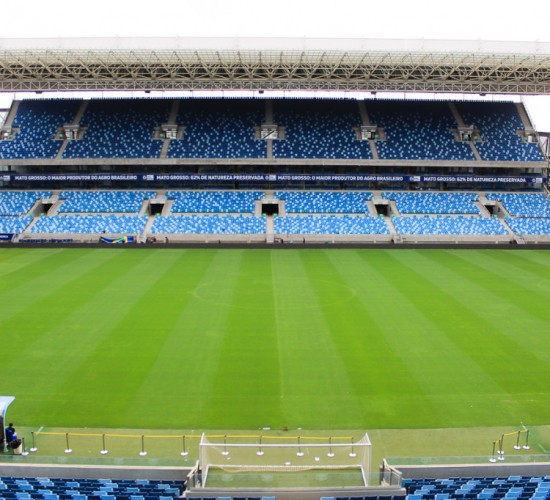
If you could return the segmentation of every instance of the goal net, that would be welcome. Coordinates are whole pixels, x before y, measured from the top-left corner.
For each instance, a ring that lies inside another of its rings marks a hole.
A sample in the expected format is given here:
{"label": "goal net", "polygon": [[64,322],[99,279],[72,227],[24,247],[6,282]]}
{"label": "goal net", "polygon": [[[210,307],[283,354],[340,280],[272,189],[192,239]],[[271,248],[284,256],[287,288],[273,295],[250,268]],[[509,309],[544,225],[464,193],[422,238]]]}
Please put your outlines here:
{"label": "goal net", "polygon": [[362,485],[368,485],[371,456],[371,444],[367,433],[357,440],[352,437],[309,437],[299,436],[295,437],[283,436],[231,436],[227,435],[207,436],[202,434],[199,450],[199,463],[203,486],[208,486],[208,477],[213,471],[231,474],[246,473],[253,474],[276,473],[297,473],[311,471],[321,471],[356,470],[361,476]]}

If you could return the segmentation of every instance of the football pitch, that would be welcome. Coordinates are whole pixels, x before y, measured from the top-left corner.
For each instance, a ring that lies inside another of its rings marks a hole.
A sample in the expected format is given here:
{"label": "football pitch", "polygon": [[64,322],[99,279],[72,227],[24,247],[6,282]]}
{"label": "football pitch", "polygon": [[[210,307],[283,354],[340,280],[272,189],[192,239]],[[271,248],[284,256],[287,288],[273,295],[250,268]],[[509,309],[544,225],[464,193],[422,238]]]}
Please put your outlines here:
{"label": "football pitch", "polygon": [[231,249],[70,249],[0,248],[0,330],[2,334],[1,394],[17,396],[9,417],[23,426],[38,427],[153,429],[380,429],[429,429],[494,426],[544,425],[550,422],[550,255],[549,251],[501,250]]}

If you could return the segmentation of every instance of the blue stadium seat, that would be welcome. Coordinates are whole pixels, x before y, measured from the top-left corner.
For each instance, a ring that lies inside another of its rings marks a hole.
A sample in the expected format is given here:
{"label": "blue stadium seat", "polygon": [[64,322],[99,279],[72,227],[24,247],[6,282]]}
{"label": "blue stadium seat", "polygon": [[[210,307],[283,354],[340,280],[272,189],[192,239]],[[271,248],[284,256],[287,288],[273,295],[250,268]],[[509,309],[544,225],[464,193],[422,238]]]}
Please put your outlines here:
{"label": "blue stadium seat", "polygon": [[347,192],[307,191],[276,191],[273,196],[277,199],[285,201],[285,209],[287,213],[294,213],[357,214],[368,214],[368,210],[366,202],[372,200],[372,192],[351,191]]}
{"label": "blue stadium seat", "polygon": [[475,158],[468,144],[456,141],[451,129],[458,126],[447,102],[423,101],[382,101],[374,100],[366,102],[371,122],[384,127],[386,136],[386,141],[376,141],[376,147],[381,159],[430,160],[474,160]]}
{"label": "blue stadium seat", "polygon": [[237,213],[242,214],[246,213],[253,214],[255,206],[255,201],[263,198],[266,194],[261,191],[168,191],[166,194],[167,199],[174,200],[171,211],[172,214],[185,213],[189,214],[210,213]]}
{"label": "blue stadium seat", "polygon": [[265,122],[265,103],[262,101],[247,99],[185,99],[181,100],[176,120],[177,124],[185,127],[185,133],[182,140],[171,140],[169,145],[167,158],[267,158],[267,143],[263,140],[254,140],[255,128]]}
{"label": "blue stadium seat", "polygon": [[63,201],[58,213],[132,213],[137,215],[144,201],[155,197],[156,193],[152,191],[64,191],[59,194],[59,198]]}
{"label": "blue stadium seat", "polygon": [[320,215],[305,215],[303,216],[298,216],[278,217],[274,219],[274,230],[275,234],[302,235],[355,235],[359,234],[366,235],[389,235],[390,232],[383,219],[375,217],[361,216],[350,216],[346,215],[342,216]]}
{"label": "blue stadium seat", "polygon": [[13,140],[6,141],[0,140],[0,159],[51,159],[55,158],[62,144],[62,141],[53,139],[59,127],[72,122],[82,101],[72,100],[23,100],[19,106],[12,127],[20,129]]}
{"label": "blue stadium seat", "polygon": [[87,127],[83,140],[69,141],[62,158],[74,159],[81,158],[158,158],[163,144],[163,140],[153,140],[153,131],[156,126],[167,122],[171,101],[160,99],[156,100],[142,99],[104,99],[102,100],[90,100],[80,123]]}
{"label": "blue stadium seat", "polygon": [[514,103],[508,102],[461,102],[456,105],[466,123],[474,124],[481,132],[483,141],[474,143],[483,160],[496,161],[543,161],[543,157],[537,143],[524,143],[516,131],[525,129]]}
{"label": "blue stadium seat", "polygon": [[265,234],[266,230],[266,222],[264,218],[247,215],[193,215],[185,216],[176,216],[156,217],[153,223],[151,230],[151,234]]}
{"label": "blue stadium seat", "polygon": [[362,123],[357,102],[348,100],[326,100],[298,99],[296,100],[277,100],[273,102],[274,112],[274,121],[277,125],[285,127],[285,140],[273,140],[273,157],[291,159],[295,158],[308,159],[318,158],[337,159],[372,159],[372,152],[368,141],[358,141],[353,127],[360,127]]}

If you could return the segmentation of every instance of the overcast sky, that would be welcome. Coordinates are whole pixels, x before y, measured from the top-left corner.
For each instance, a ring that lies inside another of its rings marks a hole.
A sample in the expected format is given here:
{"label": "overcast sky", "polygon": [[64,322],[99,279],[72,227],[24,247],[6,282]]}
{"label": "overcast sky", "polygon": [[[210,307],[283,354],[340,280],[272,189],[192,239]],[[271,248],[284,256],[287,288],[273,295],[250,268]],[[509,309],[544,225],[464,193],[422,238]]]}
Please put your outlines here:
{"label": "overcast sky", "polygon": [[[2,1],[0,37],[9,38],[121,36],[126,37],[172,36],[307,37],[466,39],[528,41],[550,41],[550,0],[535,0],[521,2],[508,0],[478,0],[473,2],[441,0],[159,0],[97,0],[86,2],[62,0],[25,0],[24,2]],[[550,97],[527,98],[527,104],[538,129],[550,130]],[[0,107],[8,105],[14,95],[0,95]]]}

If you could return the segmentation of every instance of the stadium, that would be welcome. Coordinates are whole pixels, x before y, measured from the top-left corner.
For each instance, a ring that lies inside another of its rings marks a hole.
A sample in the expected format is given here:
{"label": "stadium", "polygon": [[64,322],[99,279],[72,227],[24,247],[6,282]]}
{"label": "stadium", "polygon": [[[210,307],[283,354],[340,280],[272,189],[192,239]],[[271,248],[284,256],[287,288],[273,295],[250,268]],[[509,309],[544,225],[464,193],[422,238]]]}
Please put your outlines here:
{"label": "stadium", "polygon": [[[287,38],[23,39],[0,39],[0,92],[34,93],[33,98],[15,99],[0,115],[0,327],[14,348],[1,367],[4,383],[0,403],[3,427],[15,421],[20,442],[0,456],[0,499],[87,499],[364,499],[550,498],[548,405],[550,297],[550,193],[548,189],[548,133],[536,129],[521,96],[550,94],[550,43]],[[101,95],[105,91],[121,91],[116,97]]]}

